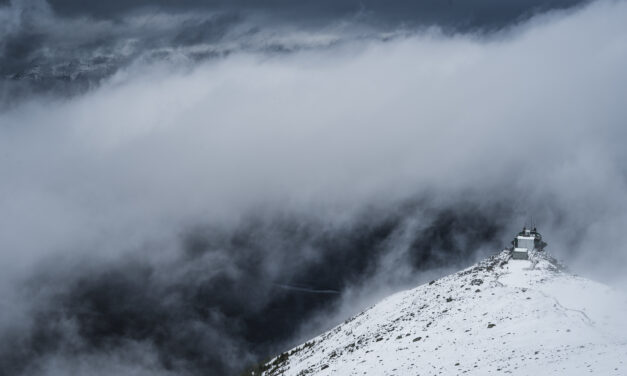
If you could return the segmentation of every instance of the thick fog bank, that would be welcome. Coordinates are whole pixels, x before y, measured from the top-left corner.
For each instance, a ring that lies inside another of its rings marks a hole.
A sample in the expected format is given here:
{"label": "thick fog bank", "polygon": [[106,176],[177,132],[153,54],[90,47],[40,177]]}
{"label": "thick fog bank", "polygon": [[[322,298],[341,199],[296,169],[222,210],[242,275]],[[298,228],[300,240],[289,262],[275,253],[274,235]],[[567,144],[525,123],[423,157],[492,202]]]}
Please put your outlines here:
{"label": "thick fog bank", "polygon": [[553,252],[576,272],[622,287],[627,259],[622,233],[627,224],[626,156],[624,151],[627,87],[627,5],[623,2],[597,2],[576,11],[548,13],[498,33],[446,35],[435,29],[396,34],[391,39],[359,39],[283,54],[239,52],[211,61],[137,60],[82,95],[62,99],[30,95],[0,113],[0,332],[0,373],[37,375],[86,374],[234,374],[247,365],[321,331],[391,292],[432,279],[509,245],[516,231],[532,216]]}

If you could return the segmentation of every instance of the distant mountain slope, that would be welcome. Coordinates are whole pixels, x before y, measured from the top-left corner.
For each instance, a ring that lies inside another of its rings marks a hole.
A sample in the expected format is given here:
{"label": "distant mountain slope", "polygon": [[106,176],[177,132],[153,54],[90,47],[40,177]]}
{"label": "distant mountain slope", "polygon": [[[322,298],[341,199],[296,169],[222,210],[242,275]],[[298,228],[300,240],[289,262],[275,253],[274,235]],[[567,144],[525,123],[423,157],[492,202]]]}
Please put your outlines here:
{"label": "distant mountain slope", "polygon": [[532,254],[529,260],[512,260],[507,250],[465,270],[413,289],[395,294],[326,333],[273,359],[254,373],[268,375],[471,375],[509,374],[522,375],[627,375],[627,297],[607,286],[563,272],[555,261],[543,254]]}

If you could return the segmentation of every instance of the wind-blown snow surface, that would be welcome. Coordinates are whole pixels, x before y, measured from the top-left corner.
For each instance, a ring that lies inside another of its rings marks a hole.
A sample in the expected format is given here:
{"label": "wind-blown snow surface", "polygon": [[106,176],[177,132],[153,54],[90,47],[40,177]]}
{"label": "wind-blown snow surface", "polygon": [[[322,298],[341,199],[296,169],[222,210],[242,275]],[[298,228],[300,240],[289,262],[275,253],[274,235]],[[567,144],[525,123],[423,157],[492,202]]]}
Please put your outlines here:
{"label": "wind-blown snow surface", "polygon": [[465,270],[413,289],[392,295],[364,312],[306,343],[273,359],[265,367],[264,375],[449,375],[458,374],[481,375],[496,374],[627,375],[627,328],[620,312],[627,312],[627,296],[604,285],[566,273],[551,258],[537,254],[526,260],[512,260],[507,250]]}

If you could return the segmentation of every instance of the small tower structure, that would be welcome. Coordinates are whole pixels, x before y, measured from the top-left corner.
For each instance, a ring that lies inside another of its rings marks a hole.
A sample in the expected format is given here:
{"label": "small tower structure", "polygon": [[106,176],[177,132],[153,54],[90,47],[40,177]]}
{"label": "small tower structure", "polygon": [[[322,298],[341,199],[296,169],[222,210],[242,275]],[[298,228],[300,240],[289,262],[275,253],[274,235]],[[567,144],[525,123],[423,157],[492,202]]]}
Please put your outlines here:
{"label": "small tower structure", "polygon": [[513,259],[519,259],[524,260],[528,259],[530,251],[543,251],[547,244],[542,240],[542,236],[534,226],[533,229],[527,229],[525,226],[512,242],[513,246],[510,250]]}

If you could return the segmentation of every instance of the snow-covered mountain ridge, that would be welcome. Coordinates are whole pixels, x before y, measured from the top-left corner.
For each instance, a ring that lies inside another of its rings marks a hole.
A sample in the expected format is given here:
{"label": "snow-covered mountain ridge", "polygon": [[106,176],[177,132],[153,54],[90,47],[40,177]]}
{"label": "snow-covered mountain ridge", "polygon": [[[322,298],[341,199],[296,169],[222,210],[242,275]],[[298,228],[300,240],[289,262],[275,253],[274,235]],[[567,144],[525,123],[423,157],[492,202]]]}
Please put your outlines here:
{"label": "snow-covered mountain ridge", "polygon": [[331,330],[273,359],[257,371],[269,375],[485,375],[493,374],[540,375],[627,375],[627,324],[624,316],[627,311],[627,297],[605,285],[569,274],[543,252],[531,253],[528,260],[512,260],[509,251],[504,251],[467,269],[413,289],[397,293]]}

